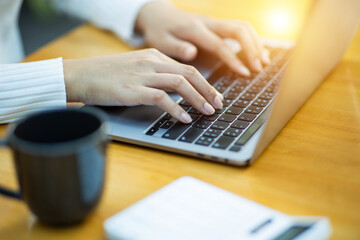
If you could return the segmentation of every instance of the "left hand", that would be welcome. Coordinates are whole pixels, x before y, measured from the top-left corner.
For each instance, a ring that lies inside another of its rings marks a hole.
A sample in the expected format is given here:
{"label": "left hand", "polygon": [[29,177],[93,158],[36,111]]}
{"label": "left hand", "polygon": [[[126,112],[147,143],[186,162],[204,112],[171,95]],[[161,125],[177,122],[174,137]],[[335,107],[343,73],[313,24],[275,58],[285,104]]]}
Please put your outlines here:
{"label": "left hand", "polygon": [[[213,53],[217,56],[234,71],[244,76],[250,75],[249,69],[252,71],[258,72],[262,70],[263,66],[269,63],[269,52],[262,45],[255,31],[249,23],[237,20],[220,20],[196,14],[184,12],[165,2],[151,2],[144,5],[140,11],[136,23],[136,28],[143,33],[147,44],[170,56],[178,58],[185,61],[193,60],[197,54],[197,46]],[[224,41],[223,38],[232,38],[238,41],[242,48],[245,64],[242,62]]]}

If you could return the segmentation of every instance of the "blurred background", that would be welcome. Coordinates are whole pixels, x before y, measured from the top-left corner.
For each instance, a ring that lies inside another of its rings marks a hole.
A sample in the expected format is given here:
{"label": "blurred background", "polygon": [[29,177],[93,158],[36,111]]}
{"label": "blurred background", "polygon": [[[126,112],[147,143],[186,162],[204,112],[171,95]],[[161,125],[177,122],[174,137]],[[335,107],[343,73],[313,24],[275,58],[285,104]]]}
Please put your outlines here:
{"label": "blurred background", "polygon": [[[192,12],[200,13],[223,19],[239,19],[249,21],[254,27],[261,37],[285,40],[295,40],[308,10],[311,0],[235,0],[173,0],[172,2],[180,8]],[[20,16],[20,28],[23,40],[26,55],[38,49],[38,48],[64,34],[75,27],[80,25],[82,21],[78,19],[69,17],[63,14],[57,13],[51,6],[51,0],[24,0]],[[219,8],[213,6],[218,4]]]}
{"label": "blurred background", "polygon": [[25,55],[28,55],[47,43],[59,37],[79,25],[84,22],[78,19],[69,17],[65,15],[57,13],[51,7],[48,0],[24,0],[21,10],[19,18],[19,25],[23,41]]}

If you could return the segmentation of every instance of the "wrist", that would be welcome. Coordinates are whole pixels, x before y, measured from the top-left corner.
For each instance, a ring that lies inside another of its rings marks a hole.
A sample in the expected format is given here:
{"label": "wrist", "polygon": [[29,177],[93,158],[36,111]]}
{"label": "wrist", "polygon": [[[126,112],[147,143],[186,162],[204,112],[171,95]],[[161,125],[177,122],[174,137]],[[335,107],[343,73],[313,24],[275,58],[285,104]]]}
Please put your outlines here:
{"label": "wrist", "polygon": [[79,99],[75,93],[76,93],[74,85],[76,78],[76,72],[74,64],[74,61],[77,61],[75,60],[63,60],[64,81],[65,82],[66,94],[67,102],[75,102],[79,101]]}
{"label": "wrist", "polygon": [[155,17],[159,9],[161,12],[163,8],[173,8],[172,4],[168,2],[164,1],[152,1],[143,5],[138,14],[135,23],[135,30],[143,34],[146,30],[146,23],[150,20],[148,19],[152,19],[155,14]]}

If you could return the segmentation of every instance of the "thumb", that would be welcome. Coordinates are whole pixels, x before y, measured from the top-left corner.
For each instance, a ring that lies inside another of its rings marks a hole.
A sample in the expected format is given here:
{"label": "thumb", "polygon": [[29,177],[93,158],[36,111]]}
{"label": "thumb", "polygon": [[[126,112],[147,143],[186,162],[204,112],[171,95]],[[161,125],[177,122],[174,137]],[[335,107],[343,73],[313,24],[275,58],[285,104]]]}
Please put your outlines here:
{"label": "thumb", "polygon": [[192,60],[196,57],[197,53],[197,48],[191,43],[178,39],[171,35],[166,35],[168,36],[164,37],[157,48],[162,52],[166,54],[167,55],[180,59],[184,61],[188,61]]}

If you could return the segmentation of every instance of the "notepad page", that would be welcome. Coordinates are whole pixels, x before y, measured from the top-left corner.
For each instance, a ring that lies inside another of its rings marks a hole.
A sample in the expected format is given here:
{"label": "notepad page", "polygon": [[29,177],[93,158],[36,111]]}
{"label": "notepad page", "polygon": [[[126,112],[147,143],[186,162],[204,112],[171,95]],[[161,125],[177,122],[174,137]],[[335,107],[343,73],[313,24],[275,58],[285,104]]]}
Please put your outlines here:
{"label": "notepad page", "polygon": [[203,239],[266,239],[277,236],[281,232],[292,224],[292,218],[284,214],[261,205],[211,185],[191,177],[183,177],[178,179],[124,210],[105,221],[104,226],[108,238],[113,239],[137,239],[141,240],[178,239],[196,240]]}

